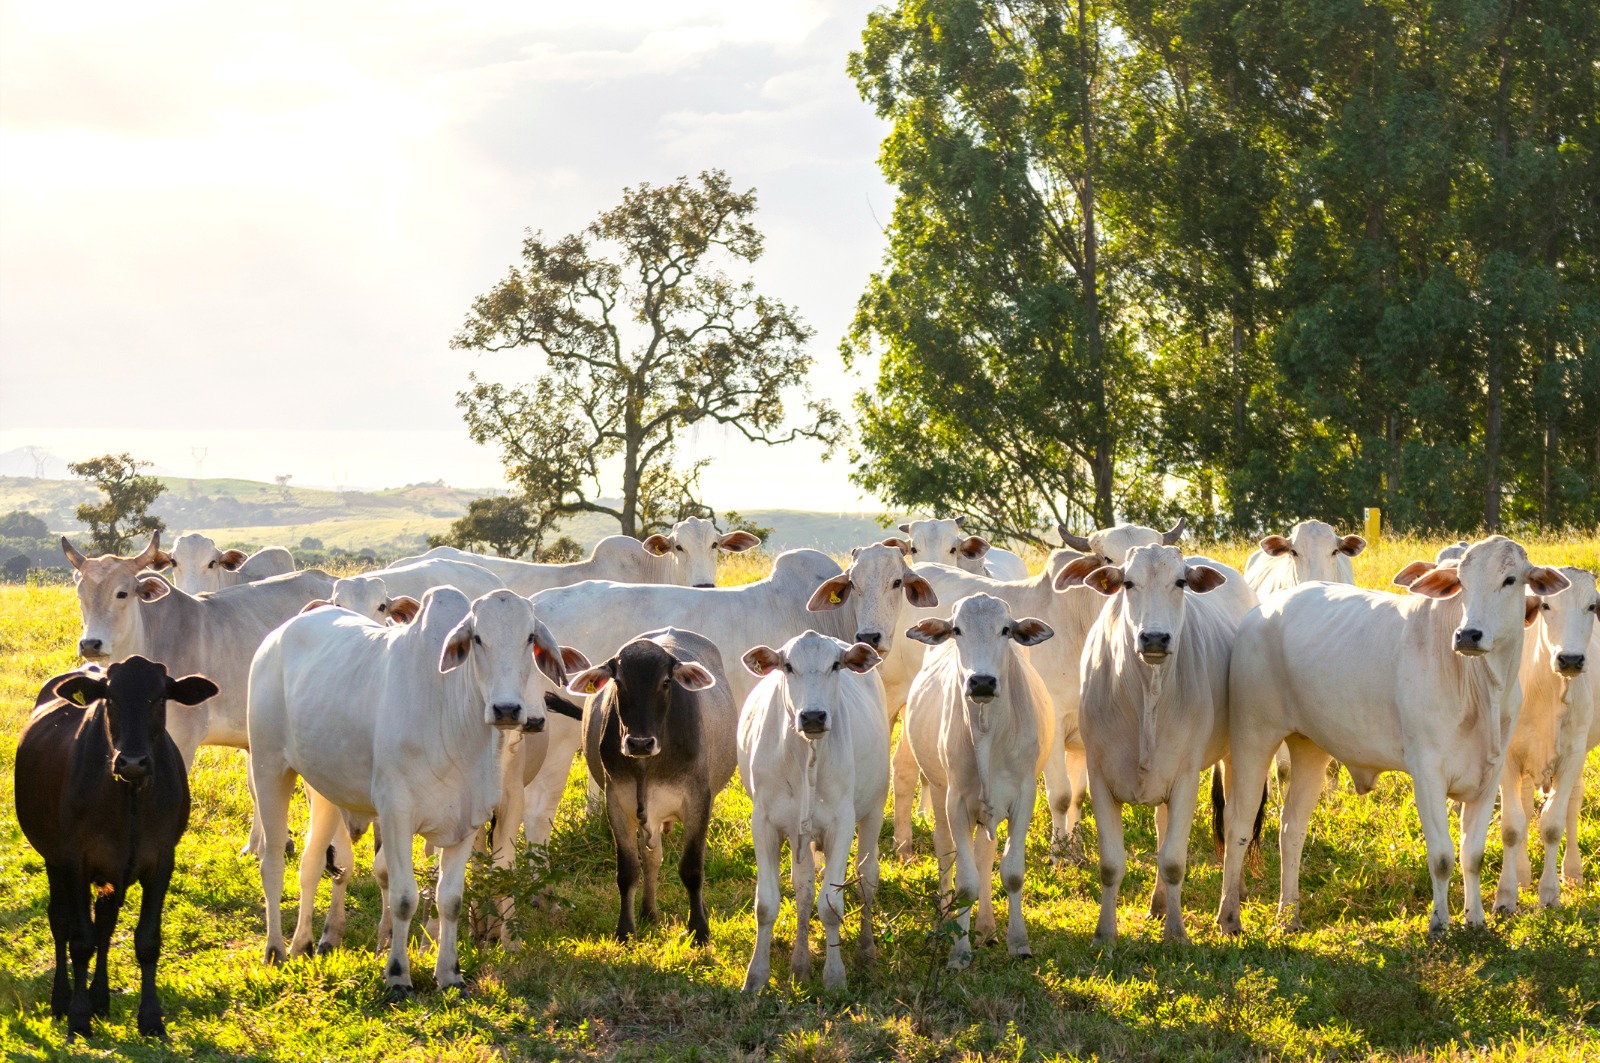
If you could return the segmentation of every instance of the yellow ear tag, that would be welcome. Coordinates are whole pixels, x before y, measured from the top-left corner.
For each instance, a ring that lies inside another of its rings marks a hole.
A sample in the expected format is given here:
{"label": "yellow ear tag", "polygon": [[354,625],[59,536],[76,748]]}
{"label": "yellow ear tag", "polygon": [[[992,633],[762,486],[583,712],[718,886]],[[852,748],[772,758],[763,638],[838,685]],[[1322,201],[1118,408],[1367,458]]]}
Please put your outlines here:
{"label": "yellow ear tag", "polygon": [[71,696],[71,700],[77,705],[81,707],[86,705],[86,698],[82,691],[75,691]]}
{"label": "yellow ear tag", "polygon": [[839,604],[843,601],[837,591],[831,591],[829,597],[829,602],[832,604]]}
{"label": "yellow ear tag", "polygon": [[592,678],[587,681],[585,689],[585,693],[592,694],[596,692],[597,688],[597,682]]}

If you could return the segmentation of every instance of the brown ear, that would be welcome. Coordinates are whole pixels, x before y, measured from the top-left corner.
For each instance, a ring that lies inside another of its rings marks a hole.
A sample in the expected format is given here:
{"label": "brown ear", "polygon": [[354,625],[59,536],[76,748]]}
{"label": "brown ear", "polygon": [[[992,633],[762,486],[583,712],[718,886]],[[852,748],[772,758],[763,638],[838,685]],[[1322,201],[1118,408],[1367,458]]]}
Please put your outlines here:
{"label": "brown ear", "polygon": [[64,555],[75,570],[80,570],[87,560],[85,556],[75,548],[64,534],[61,538],[61,545]]}
{"label": "brown ear", "polygon": [[958,550],[962,556],[969,558],[982,558],[992,547],[988,541],[979,536],[970,536],[958,545]]}
{"label": "brown ear", "polygon": [[1192,565],[1185,568],[1185,580],[1187,589],[1197,593],[1206,593],[1226,583],[1226,576],[1216,569],[1206,565]]}
{"label": "brown ear", "polygon": [[202,675],[194,674],[178,679],[167,678],[167,698],[180,704],[192,706],[216,696],[220,689],[215,682]]}
{"label": "brown ear", "polygon": [[1437,567],[1435,562],[1418,560],[1411,562],[1396,574],[1392,579],[1393,584],[1404,587],[1409,587],[1419,578]]}
{"label": "brown ear", "polygon": [[249,555],[237,549],[230,549],[221,553],[219,561],[223,568],[229,571],[235,571],[248,559]]}
{"label": "brown ear", "polygon": [[1286,538],[1280,535],[1275,534],[1264,537],[1260,540],[1258,545],[1265,554],[1275,557],[1285,555],[1293,552],[1292,543]]}
{"label": "brown ear", "polygon": [[439,673],[448,673],[459,667],[466,659],[472,645],[473,631],[470,616],[456,625],[447,636],[445,643],[441,651],[439,666]]}
{"label": "brown ear", "polygon": [[314,600],[306,604],[300,611],[303,614],[325,606],[329,606],[333,603],[327,600],[320,599]]}
{"label": "brown ear", "polygon": [[881,545],[892,547],[900,550],[903,555],[910,556],[912,552],[912,545],[910,541],[896,537],[888,537],[881,542]]}
{"label": "brown ear", "polygon": [[906,632],[906,637],[930,645],[939,645],[950,637],[952,626],[949,621],[936,618],[926,618],[911,626]]}
{"label": "brown ear", "polygon": [[1103,595],[1110,596],[1121,590],[1124,582],[1124,575],[1119,566],[1102,565],[1091,572],[1084,578],[1083,585]]}
{"label": "brown ear", "polygon": [[1036,618],[1023,618],[1016,621],[1012,626],[1011,638],[1022,646],[1034,646],[1053,637],[1054,631],[1049,625]]}
{"label": "brown ear", "polygon": [[585,670],[591,667],[591,662],[579,649],[563,645],[559,646],[563,669],[568,673]]}
{"label": "brown ear", "polygon": [[109,690],[104,679],[86,674],[78,673],[70,675],[55,685],[54,696],[81,706],[85,706],[106,696]]}
{"label": "brown ear", "polygon": [[927,580],[921,576],[911,575],[903,578],[903,588],[908,602],[912,605],[919,608],[930,608],[938,605],[938,599],[933,589]]}
{"label": "brown ear", "polygon": [[673,679],[685,689],[691,691],[701,691],[716,686],[716,680],[710,671],[696,662],[680,662],[672,670]]}
{"label": "brown ear", "polygon": [[1351,557],[1358,555],[1367,547],[1366,539],[1358,535],[1351,534],[1343,537],[1340,541],[1337,551]]}
{"label": "brown ear", "polygon": [[1548,596],[1566,589],[1571,585],[1569,579],[1557,569],[1544,566],[1535,566],[1530,571],[1527,578],[1527,586],[1536,593]]}
{"label": "brown ear", "polygon": [[154,558],[146,567],[152,570],[160,571],[172,566],[173,562],[172,555],[164,551],[157,550]]}
{"label": "brown ear", "polygon": [[1185,518],[1180,517],[1179,521],[1171,528],[1162,533],[1162,544],[1170,546],[1176,545],[1181,538],[1185,529]]}
{"label": "brown ear", "polygon": [[137,581],[136,592],[140,600],[144,602],[153,602],[166,596],[173,588],[163,579],[156,576],[149,576]]}
{"label": "brown ear", "polygon": [[1054,582],[1054,588],[1059,591],[1084,584],[1085,579],[1089,574],[1102,566],[1102,561],[1097,557],[1086,556],[1076,558],[1066,564],[1058,574]]}
{"label": "brown ear", "polygon": [[762,541],[752,533],[742,530],[737,530],[723,536],[718,540],[716,545],[721,549],[733,552],[741,552],[760,545]]}
{"label": "brown ear", "polygon": [[852,645],[841,653],[839,663],[844,667],[856,673],[865,673],[870,671],[878,665],[882,659],[878,652],[869,644],[858,642]]}
{"label": "brown ear", "polygon": [[389,600],[387,614],[388,618],[396,623],[403,624],[409,623],[419,615],[421,610],[421,605],[418,599],[403,595]]}
{"label": "brown ear", "polygon": [[839,608],[848,598],[853,588],[848,573],[830,578],[823,582],[812,595],[806,607],[808,611],[829,611]]}
{"label": "brown ear", "polygon": [[1057,525],[1058,533],[1062,539],[1065,546],[1078,551],[1088,553],[1092,551],[1089,541],[1086,537],[1074,535],[1067,530],[1065,523]]}
{"label": "brown ear", "polygon": [[609,661],[601,665],[595,666],[569,676],[566,688],[571,693],[585,695],[595,694],[614,678],[613,663]]}
{"label": "brown ear", "polygon": [[1435,599],[1447,598],[1456,595],[1461,589],[1459,570],[1455,568],[1436,567],[1411,582],[1408,588],[1412,593]]}
{"label": "brown ear", "polygon": [[780,652],[766,645],[757,645],[746,652],[741,659],[746,669],[754,675],[765,676],[780,668],[783,662]]}
{"label": "brown ear", "polygon": [[673,544],[668,538],[656,532],[642,541],[641,546],[646,550],[654,555],[661,556],[670,552]]}
{"label": "brown ear", "polygon": [[1536,595],[1525,595],[1525,626],[1531,626],[1536,620],[1543,604],[1542,599]]}

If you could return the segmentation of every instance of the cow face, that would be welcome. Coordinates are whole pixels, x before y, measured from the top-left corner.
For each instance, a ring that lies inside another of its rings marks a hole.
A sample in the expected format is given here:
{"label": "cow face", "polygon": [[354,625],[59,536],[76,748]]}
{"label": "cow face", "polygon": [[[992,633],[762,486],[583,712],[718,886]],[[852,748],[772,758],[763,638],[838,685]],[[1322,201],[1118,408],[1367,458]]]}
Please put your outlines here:
{"label": "cow face", "polygon": [[1173,527],[1164,532],[1149,527],[1125,524],[1090,532],[1087,537],[1075,535],[1067,531],[1065,524],[1058,525],[1058,531],[1067,547],[1097,559],[1101,564],[1114,566],[1122,564],[1131,550],[1141,546],[1158,545],[1174,545],[1181,539],[1186,523],[1181,518]]}
{"label": "cow face", "polygon": [[136,655],[110,666],[103,675],[76,674],[56,685],[55,696],[84,706],[103,699],[112,754],[110,766],[114,776],[138,789],[147,784],[154,770],[154,755],[166,726],[166,702],[170,700],[193,706],[218,694],[217,684],[198,674],[175,680],[168,675],[164,666]]}
{"label": "cow face", "polygon": [[1567,577],[1556,569],[1531,565],[1521,544],[1497,535],[1472,544],[1459,559],[1436,566],[1433,562],[1413,562],[1394,577],[1394,582],[1407,587],[1413,593],[1433,598],[1461,597],[1463,619],[1453,635],[1453,649],[1464,656],[1480,656],[1491,652],[1499,640],[1520,638],[1528,610],[1526,600],[1528,591],[1540,596],[1554,595],[1570,586]]}
{"label": "cow face", "polygon": [[556,644],[547,627],[535,620],[532,603],[508,590],[496,590],[473,601],[466,617],[446,636],[438,671],[446,674],[466,665],[469,669],[469,679],[482,708],[483,722],[504,729],[519,727],[525,731],[541,731],[546,718],[542,699],[529,697],[535,666],[557,683],[565,681],[561,648]]}
{"label": "cow face", "polygon": [[892,647],[893,632],[898,628],[902,597],[916,607],[932,607],[939,603],[930,583],[909,569],[902,550],[894,546],[875,544],[854,550],[850,566],[840,575],[827,580],[814,592],[807,605],[808,611],[826,611],[839,608],[854,595],[856,624],[855,639],[886,655]]}
{"label": "cow face", "polygon": [[1583,674],[1589,663],[1587,654],[1600,606],[1595,574],[1575,567],[1562,567],[1559,571],[1570,583],[1566,589],[1548,596],[1529,595],[1526,603],[1533,621],[1533,635],[1539,639],[1554,671],[1562,677],[1571,679]]}
{"label": "cow face", "polygon": [[906,630],[907,637],[934,646],[954,640],[963,690],[966,700],[979,705],[986,705],[1002,694],[1001,684],[1006,674],[1011,642],[1025,647],[1036,645],[1052,637],[1054,631],[1042,621],[1032,618],[1015,619],[1005,601],[986,594],[974,594],[961,599],[955,605],[948,619],[927,618]]}
{"label": "cow face", "polygon": [[409,596],[390,597],[381,576],[366,575],[340,579],[336,581],[328,603],[380,622],[408,623],[420,613],[420,603]]}
{"label": "cow face", "polygon": [[1080,584],[1108,597],[1120,594],[1121,622],[1128,626],[1136,653],[1146,665],[1160,666],[1179,650],[1185,617],[1185,591],[1205,594],[1226,582],[1226,576],[1210,566],[1190,564],[1175,546],[1144,546],[1133,549],[1122,566],[1095,565],[1095,558],[1085,556],[1065,566],[1055,583],[1057,590]]}
{"label": "cow face", "polygon": [[88,559],[63,536],[61,540],[63,551],[73,568],[83,625],[78,651],[86,661],[102,663],[126,658],[141,650],[143,645],[142,605],[162,599],[171,589],[166,581],[144,571],[151,566],[166,564],[167,555],[160,551],[159,532],[154,534],[144,551],[132,558],[108,554]]}
{"label": "cow face", "polygon": [[230,577],[248,560],[249,555],[236,549],[220,550],[209,537],[194,532],[178,537],[171,554],[172,577],[173,585],[189,594],[216,591],[235,584],[238,580]]}
{"label": "cow face", "polygon": [[869,672],[879,664],[881,657],[871,646],[860,642],[852,644],[809,630],[792,639],[779,650],[762,645],[750,649],[742,658],[745,667],[755,675],[764,676],[777,672],[782,673],[782,693],[790,725],[797,734],[809,740],[819,738],[831,729],[839,694],[840,671],[844,669],[859,673]]}
{"label": "cow face", "polygon": [[1275,557],[1291,557],[1296,581],[1302,583],[1312,581],[1342,582],[1345,576],[1338,560],[1356,556],[1365,549],[1366,541],[1358,535],[1339,536],[1335,529],[1324,522],[1313,520],[1299,523],[1292,528],[1288,537],[1273,534],[1260,540],[1259,546],[1265,554]]}
{"label": "cow face", "polygon": [[898,526],[909,538],[908,560],[913,563],[922,562],[936,563],[978,574],[984,574],[984,558],[991,546],[983,537],[965,535],[961,529],[965,517],[949,519],[909,521]]}
{"label": "cow face", "polygon": [[668,534],[652,534],[641,543],[646,550],[658,556],[668,557],[673,561],[674,583],[681,586],[708,588],[715,586],[719,550],[742,552],[760,544],[760,539],[749,532],[737,531],[723,535],[718,532],[713,522],[697,517],[691,517],[676,523]]}
{"label": "cow face", "polygon": [[621,753],[632,758],[647,758],[659,754],[663,747],[663,738],[671,724],[672,706],[677,696],[674,685],[693,693],[715,686],[715,677],[699,663],[680,661],[658,643],[650,639],[638,638],[627,644],[611,660],[571,676],[567,690],[578,694],[593,695],[612,685],[611,697],[616,709]]}

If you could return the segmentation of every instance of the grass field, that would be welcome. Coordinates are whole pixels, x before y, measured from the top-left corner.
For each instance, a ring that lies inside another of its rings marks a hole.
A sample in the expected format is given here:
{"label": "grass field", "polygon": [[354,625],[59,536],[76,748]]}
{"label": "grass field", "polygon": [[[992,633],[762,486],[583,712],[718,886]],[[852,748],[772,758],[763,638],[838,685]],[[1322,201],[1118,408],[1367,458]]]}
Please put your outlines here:
{"label": "grass field", "polygon": [[[522,951],[464,950],[470,994],[438,993],[420,946],[413,959],[418,996],[405,1006],[385,1007],[380,966],[370,953],[378,905],[367,846],[360,847],[347,951],[266,968],[257,865],[239,856],[249,817],[243,758],[237,752],[205,749],[192,776],[195,806],[167,909],[160,985],[172,1042],[165,1047],[137,1039],[131,904],[112,947],[112,1009],[91,1043],[72,1046],[77,1058],[442,1059],[1176,1059],[1600,1059],[1600,815],[1588,810],[1580,833],[1589,886],[1565,890],[1562,908],[1539,911],[1526,891],[1521,912],[1431,941],[1426,932],[1430,888],[1408,779],[1393,774],[1361,799],[1344,783],[1314,816],[1303,869],[1305,933],[1274,928],[1277,863],[1274,820],[1250,884],[1243,939],[1224,940],[1214,928],[1220,876],[1202,814],[1194,832],[1184,896],[1191,945],[1167,946],[1143,911],[1153,879],[1153,821],[1148,809],[1128,812],[1130,867],[1121,898],[1122,939],[1112,948],[1092,944],[1099,885],[1092,867],[1049,865],[1043,831],[1030,836],[1026,906],[1035,957],[1013,961],[1000,943],[979,947],[969,972],[947,975],[934,905],[935,866],[926,824],[919,824],[917,857],[905,866],[887,860],[876,914],[881,958],[871,971],[850,964],[851,990],[838,994],[781,979],[754,1001],[738,992],[755,934],[748,802],[736,784],[720,796],[706,872],[714,942],[704,949],[688,943],[671,845],[661,888],[664,921],[627,946],[609,939],[617,908],[607,827],[586,815],[575,771],[549,853],[552,905],[529,913]],[[9,782],[0,789],[0,1052],[13,1059],[62,1055],[65,1025],[49,1019],[50,949],[42,865],[19,834]],[[0,588],[0,765],[9,781],[17,735],[42,679],[73,665],[79,617],[69,587]],[[1439,543],[1391,541],[1355,560],[1358,582],[1379,587],[1407,560],[1431,556]],[[1600,544],[1575,540],[1532,545],[1538,562],[1600,565]],[[774,969],[782,973],[793,935],[788,904],[774,944]],[[1500,864],[1498,829],[1492,826],[1484,880],[1489,891]],[[739,558],[724,582],[757,578],[761,562]],[[1244,545],[1208,548],[1219,559],[1242,565]],[[1600,754],[1588,762],[1587,790],[1600,793]],[[1459,874],[1451,898],[1460,912]]]}

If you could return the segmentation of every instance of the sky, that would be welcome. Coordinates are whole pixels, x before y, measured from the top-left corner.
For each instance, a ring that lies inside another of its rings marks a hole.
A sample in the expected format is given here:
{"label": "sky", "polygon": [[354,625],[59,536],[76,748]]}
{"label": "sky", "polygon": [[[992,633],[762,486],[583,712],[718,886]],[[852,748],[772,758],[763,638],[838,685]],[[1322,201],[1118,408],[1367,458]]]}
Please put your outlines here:
{"label": "sky", "polygon": [[[526,229],[572,233],[619,200],[623,187],[723,167],[737,186],[757,188],[767,253],[753,271],[760,290],[791,303],[815,329],[813,389],[843,407],[866,381],[845,371],[836,350],[867,277],[880,261],[893,198],[874,162],[885,130],[843,71],[873,3],[844,0],[608,0],[604,4],[376,2],[225,5],[187,0],[64,3],[0,1],[0,450],[40,444],[69,460],[122,449],[176,472],[370,488],[441,479],[460,487],[502,484],[495,453],[469,441],[454,402],[470,370],[516,380],[522,354],[452,351],[447,344],[474,298],[506,273]],[[882,503],[849,484],[843,457],[824,464],[815,445],[762,448],[709,428],[686,437],[685,456],[714,459],[701,481],[713,507],[876,510]]]}

